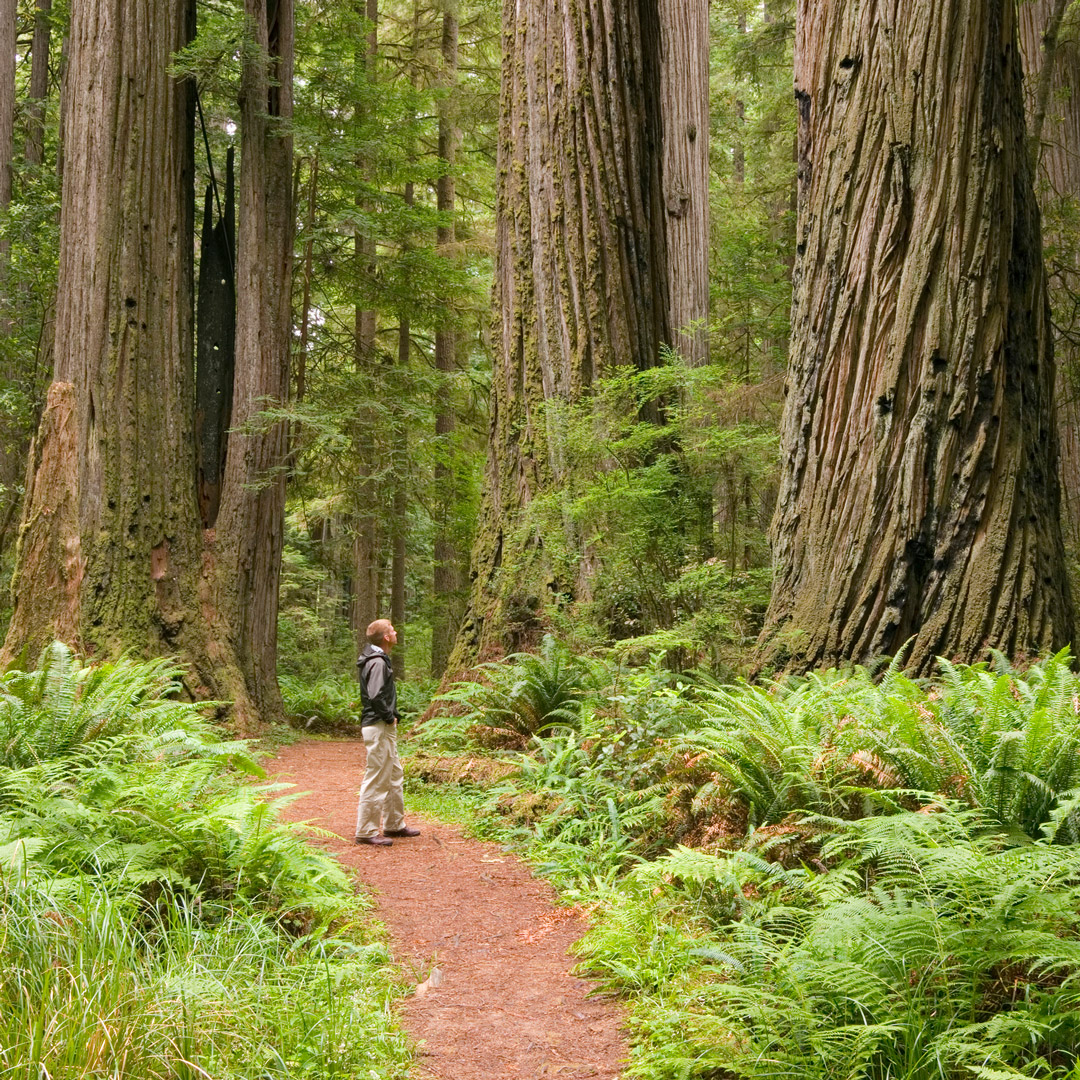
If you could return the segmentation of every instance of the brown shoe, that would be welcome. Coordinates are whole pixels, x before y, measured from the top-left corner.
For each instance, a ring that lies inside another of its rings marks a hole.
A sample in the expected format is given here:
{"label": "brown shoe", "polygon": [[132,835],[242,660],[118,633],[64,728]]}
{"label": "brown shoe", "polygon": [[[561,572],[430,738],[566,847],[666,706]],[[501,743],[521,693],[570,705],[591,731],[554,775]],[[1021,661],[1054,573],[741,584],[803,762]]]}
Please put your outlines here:
{"label": "brown shoe", "polygon": [[356,845],[387,846],[392,846],[392,840],[379,836],[367,836],[363,837],[356,837],[354,841]]}
{"label": "brown shoe", "polygon": [[421,834],[420,829],[404,826],[400,829],[393,830],[385,829],[383,834],[387,837],[415,837]]}

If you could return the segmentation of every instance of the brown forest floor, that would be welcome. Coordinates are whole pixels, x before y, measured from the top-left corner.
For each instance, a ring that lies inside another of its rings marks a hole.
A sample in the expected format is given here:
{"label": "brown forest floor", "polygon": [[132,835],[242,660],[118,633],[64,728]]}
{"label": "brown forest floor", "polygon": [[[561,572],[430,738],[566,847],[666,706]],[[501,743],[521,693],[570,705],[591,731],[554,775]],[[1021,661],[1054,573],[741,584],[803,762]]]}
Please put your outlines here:
{"label": "brown forest floor", "polygon": [[[493,844],[468,839],[451,826],[407,813],[408,822],[423,829],[420,838],[396,839],[391,849],[353,845],[357,792],[365,751],[360,741],[304,741],[284,748],[266,766],[269,773],[310,793],[290,805],[285,815],[332,831],[336,838],[320,841],[374,893],[380,919],[388,926],[397,963],[419,986],[403,1010],[402,1023],[419,1044],[417,1080],[497,1080],[539,1077],[615,1079],[626,1054],[619,1009],[609,998],[586,997],[593,984],[570,973],[576,963],[567,950],[587,927],[574,911],[554,907],[552,888],[531,876],[526,866]],[[441,974],[440,978],[427,979],[435,966]]]}

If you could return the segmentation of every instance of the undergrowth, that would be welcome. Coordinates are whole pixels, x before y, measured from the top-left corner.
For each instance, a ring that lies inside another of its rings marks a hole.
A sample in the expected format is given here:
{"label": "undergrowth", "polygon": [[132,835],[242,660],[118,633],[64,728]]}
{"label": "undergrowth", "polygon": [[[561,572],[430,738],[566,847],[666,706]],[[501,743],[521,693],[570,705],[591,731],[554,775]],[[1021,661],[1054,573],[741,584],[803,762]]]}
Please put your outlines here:
{"label": "undergrowth", "polygon": [[244,744],[218,741],[198,706],[175,700],[179,671],[164,662],[84,666],[63,646],[53,645],[39,671],[0,676],[0,1074],[6,1077],[217,1078],[405,1076],[409,1051],[393,1024],[389,1007],[397,991],[384,946],[337,864],[305,841],[303,830],[279,822],[276,809],[289,797],[271,785],[251,782],[263,775]]}
{"label": "undergrowth", "polygon": [[933,681],[914,681],[896,664],[876,674],[860,669],[763,686],[727,686],[662,670],[588,666],[591,682],[549,720],[540,719],[527,746],[490,688],[513,688],[518,681],[564,683],[567,662],[533,658],[518,675],[514,661],[487,669],[489,688],[463,686],[452,697],[460,715],[430,727],[425,748],[432,754],[442,723],[455,753],[476,754],[502,729],[513,775],[471,796],[480,813],[475,828],[521,850],[570,900],[592,905],[595,924],[580,948],[584,966],[629,1001],[635,1036],[628,1076],[659,1080],[804,1077],[859,1080],[1080,1079],[1080,685],[1064,652],[1020,671],[1000,657],[973,667],[943,663]]}

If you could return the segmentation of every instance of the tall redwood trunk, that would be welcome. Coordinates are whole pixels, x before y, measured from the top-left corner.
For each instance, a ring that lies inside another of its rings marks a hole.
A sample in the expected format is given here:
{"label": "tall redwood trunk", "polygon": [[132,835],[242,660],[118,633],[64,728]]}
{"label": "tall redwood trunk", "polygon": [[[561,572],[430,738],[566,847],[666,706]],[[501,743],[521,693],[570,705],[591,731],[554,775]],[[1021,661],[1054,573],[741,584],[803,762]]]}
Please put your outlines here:
{"label": "tall redwood trunk", "polygon": [[910,666],[925,672],[937,655],[975,660],[993,645],[1013,656],[1043,651],[1069,642],[1073,627],[1059,519],[1052,355],[1039,226],[1026,145],[1020,69],[1013,0],[880,0],[826,4],[799,0],[795,68],[800,144],[799,227],[788,395],[782,427],[783,476],[774,528],[776,578],[763,639],[767,658],[796,669],[895,653],[911,637]]}
{"label": "tall redwood trunk", "polygon": [[[446,668],[460,616],[460,555],[455,542],[454,517],[460,493],[455,482],[456,472],[446,456],[436,461],[434,476],[435,516],[436,529],[433,556],[433,602],[431,664],[431,677],[440,678]],[[437,209],[444,217],[437,228],[436,250],[446,258],[451,258],[455,242],[455,167],[459,133],[457,128],[455,87],[458,63],[458,0],[443,0],[441,52],[442,65],[441,80],[446,93],[439,103],[438,156],[447,165],[437,182]],[[435,329],[435,367],[441,378],[447,381],[456,368],[457,330],[451,318]],[[456,415],[448,381],[439,384],[435,415],[435,435],[445,455],[449,454],[451,437],[456,428]]]}
{"label": "tall redwood trunk", "polygon": [[663,177],[670,326],[675,333],[674,346],[686,361],[696,366],[709,362],[708,317],[709,191],[709,0],[659,0],[662,48],[661,79],[661,104],[663,115]]}
{"label": "tall redwood trunk", "polygon": [[26,650],[31,660],[53,636],[102,657],[133,648],[138,654],[175,654],[193,664],[193,691],[221,695],[216,666],[228,656],[210,656],[211,636],[200,600],[201,537],[194,494],[192,289],[193,285],[193,89],[169,76],[173,53],[192,37],[194,5],[156,0],[86,0],[72,8],[66,161],[79,182],[65,184],[62,213],[54,380],[31,460],[13,587],[14,611],[3,653],[8,659]]}
{"label": "tall redwood trunk", "polygon": [[275,718],[282,712],[276,676],[278,589],[284,534],[285,471],[288,451],[288,426],[283,420],[267,424],[257,418],[269,406],[282,406],[288,401],[291,336],[291,275],[293,248],[292,140],[287,128],[292,116],[293,36],[293,0],[245,0],[246,12],[255,31],[257,48],[245,58],[241,87],[241,159],[238,222],[236,350],[232,430],[229,437],[221,502],[217,520],[215,554],[218,566],[218,607],[240,662],[240,681],[232,689],[241,728]]}
{"label": "tall redwood trunk", "polygon": [[[17,0],[0,0],[0,215],[6,213],[12,198],[14,143],[16,52]],[[7,240],[0,236],[0,287],[2,285],[8,269],[10,246]],[[0,328],[10,324],[4,316],[0,321]]]}
{"label": "tall redwood trunk", "polygon": [[473,658],[532,643],[543,629],[537,616],[552,588],[562,592],[575,584],[551,580],[524,510],[560,477],[563,449],[547,403],[579,398],[598,377],[622,365],[642,369],[656,364],[660,343],[669,340],[663,197],[661,188],[660,29],[656,0],[505,0],[497,198],[494,362],[488,464],[472,565],[473,589],[449,668],[461,669]]}
{"label": "tall redwood trunk", "polygon": [[1080,291],[1080,241],[1076,239],[1075,215],[1080,205],[1080,46],[1075,25],[1062,26],[1067,0],[1025,0],[1020,5],[1020,42],[1024,65],[1029,129],[1036,159],[1035,187],[1046,225],[1045,234],[1051,255],[1048,278],[1050,296],[1059,332],[1055,334],[1056,380],[1056,411],[1060,442],[1059,470],[1063,507],[1062,522],[1069,551],[1074,563],[1080,553],[1080,349],[1074,300]]}

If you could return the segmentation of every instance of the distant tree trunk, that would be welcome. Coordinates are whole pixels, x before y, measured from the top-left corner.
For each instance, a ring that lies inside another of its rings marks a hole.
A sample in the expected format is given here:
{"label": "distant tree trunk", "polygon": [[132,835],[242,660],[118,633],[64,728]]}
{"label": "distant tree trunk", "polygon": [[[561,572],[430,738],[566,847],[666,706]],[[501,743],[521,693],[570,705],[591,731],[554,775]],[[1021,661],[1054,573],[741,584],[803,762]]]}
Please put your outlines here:
{"label": "distant tree trunk", "polygon": [[236,362],[233,402],[233,428],[229,438],[222,496],[216,529],[216,555],[219,576],[218,607],[240,662],[243,685],[232,690],[236,699],[250,703],[250,714],[238,708],[237,720],[242,730],[280,716],[282,707],[276,676],[278,591],[284,536],[285,469],[288,450],[287,422],[265,423],[257,418],[268,405],[282,407],[288,400],[291,339],[291,275],[293,244],[292,140],[287,127],[292,117],[293,0],[245,0],[245,9],[256,34],[257,49],[245,60],[241,84],[241,158],[238,230]]}
{"label": "distant tree trunk", "polygon": [[[459,570],[461,558],[454,540],[453,524],[457,495],[454,469],[446,459],[438,458],[434,474],[436,532],[434,542],[433,600],[431,674],[433,678],[440,678],[447,665],[460,617],[459,598],[461,586]],[[450,257],[455,243],[455,166],[458,141],[454,87],[457,79],[458,53],[458,0],[443,0],[441,55],[442,59],[442,81],[448,95],[439,101],[438,157],[447,164],[437,183],[437,209],[445,218],[437,227],[436,250],[445,257]],[[456,368],[457,329],[451,318],[435,329],[435,364],[437,372],[445,380]],[[447,392],[448,382],[440,382],[435,417],[435,437],[446,453],[457,424],[452,396]]]}
{"label": "distant tree trunk", "polygon": [[665,215],[661,185],[660,24],[655,0],[505,0],[497,197],[494,363],[488,464],[472,565],[473,588],[449,669],[460,670],[478,655],[485,657],[534,642],[542,629],[537,617],[549,590],[535,536],[523,523],[523,510],[561,474],[562,445],[549,426],[548,401],[578,399],[597,378],[623,365],[641,369],[656,365],[660,343],[669,340]]}
{"label": "distant tree trunk", "polygon": [[2,655],[8,660],[25,652],[32,661],[54,636],[97,656],[115,656],[127,648],[146,655],[175,654],[193,665],[192,692],[220,696],[217,666],[231,659],[219,650],[215,656],[200,598],[201,538],[194,489],[192,290],[193,286],[193,87],[168,76],[173,53],[191,40],[194,4],[141,0],[87,0],[72,9],[67,162],[80,183],[66,185],[62,209],[54,381],[33,451],[13,585],[14,612]]}
{"label": "distant tree trunk", "polygon": [[197,496],[204,528],[214,528],[219,510],[232,410],[233,386],[235,375],[236,300],[235,270],[236,266],[234,155],[231,146],[227,155],[224,204],[217,213],[214,185],[208,185],[205,193],[197,296],[196,389]]}
{"label": "distant tree trunk", "polygon": [[[350,621],[360,649],[366,644],[366,627],[380,616],[380,573],[381,541],[377,509],[378,495],[374,474],[377,470],[375,438],[375,416],[370,402],[357,402],[354,447],[358,464],[356,495],[357,503],[353,517],[352,601],[350,607]],[[376,363],[377,311],[359,304],[355,311],[354,344],[354,361],[358,373],[372,373]],[[367,20],[368,30],[360,60],[367,82],[374,83],[378,53],[378,0],[359,0],[359,10]],[[374,276],[376,250],[374,238],[358,228],[354,235],[355,255],[358,275]],[[362,155],[357,162],[358,172],[363,179],[372,172],[373,164]],[[364,200],[361,194],[356,201],[362,208]]]}
{"label": "distant tree trunk", "polygon": [[661,105],[663,116],[663,187],[666,213],[667,275],[670,310],[669,323],[675,334],[673,345],[686,361],[695,366],[709,362],[708,313],[709,291],[708,269],[709,239],[709,0],[659,0],[662,48],[661,79]]}
{"label": "distant tree trunk", "polygon": [[[0,0],[0,215],[6,213],[12,198],[14,143],[16,48],[17,0]],[[6,276],[8,269],[10,245],[6,238],[0,237],[0,284]],[[0,318],[0,326],[9,326],[9,317],[3,314]]]}
{"label": "distant tree trunk", "polygon": [[[389,531],[391,539],[391,579],[390,618],[398,633],[398,647],[391,656],[395,678],[402,681],[406,675],[405,662],[406,587],[407,533],[408,442],[405,422],[400,409],[395,406],[392,417],[392,518]],[[409,317],[403,313],[399,321],[397,363],[403,381],[410,357],[411,331]],[[414,201],[413,184],[409,181],[405,188],[405,205],[412,208]]]}
{"label": "distant tree trunk", "polygon": [[799,223],[789,388],[782,428],[782,480],[774,526],[775,584],[763,635],[764,659],[798,669],[894,653],[913,637],[909,663],[916,671],[927,671],[938,654],[973,661],[993,645],[1012,655],[1029,655],[1068,643],[1073,627],[1059,519],[1052,351],[1039,228],[1026,142],[1013,0],[958,0],[943,6],[921,1],[822,4],[799,0],[795,65],[800,137]]}
{"label": "distant tree trunk", "polygon": [[1052,251],[1048,276],[1051,304],[1058,324],[1054,338],[1057,366],[1056,407],[1060,444],[1060,472],[1065,540],[1074,561],[1080,553],[1080,325],[1075,314],[1080,293],[1080,241],[1076,239],[1075,216],[1080,206],[1080,46],[1075,27],[1061,24],[1068,0],[1026,0],[1020,4],[1020,41],[1024,64],[1029,127],[1036,160],[1035,185],[1045,221],[1048,245]]}
{"label": "distant tree trunk", "polygon": [[34,28],[31,50],[31,73],[29,89],[29,103],[27,109],[27,131],[25,149],[25,159],[28,165],[41,166],[44,161],[44,123],[45,105],[49,89],[49,53],[50,49],[52,0],[36,0]]}

